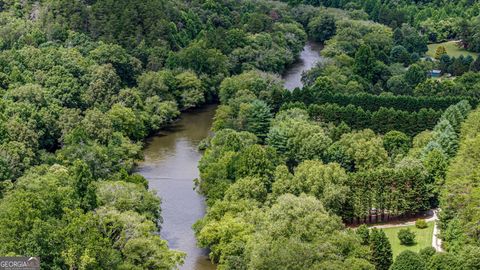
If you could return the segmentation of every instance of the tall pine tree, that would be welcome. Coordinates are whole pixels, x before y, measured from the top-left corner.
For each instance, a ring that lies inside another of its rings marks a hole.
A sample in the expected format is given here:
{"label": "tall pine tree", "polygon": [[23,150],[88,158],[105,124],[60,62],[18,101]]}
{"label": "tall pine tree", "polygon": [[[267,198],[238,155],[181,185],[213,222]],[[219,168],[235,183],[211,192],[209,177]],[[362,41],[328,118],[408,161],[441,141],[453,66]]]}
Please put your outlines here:
{"label": "tall pine tree", "polygon": [[480,71],[480,55],[471,65],[470,69],[473,71],[478,72]]}
{"label": "tall pine tree", "polygon": [[393,257],[390,243],[383,230],[373,228],[370,234],[370,246],[372,254],[371,262],[375,265],[375,270],[388,270],[391,265],[393,261]]}
{"label": "tall pine tree", "polygon": [[357,74],[363,77],[368,80],[372,80],[375,71],[376,65],[376,59],[371,47],[370,47],[366,45],[362,45],[358,50],[355,55],[355,59],[354,70]]}

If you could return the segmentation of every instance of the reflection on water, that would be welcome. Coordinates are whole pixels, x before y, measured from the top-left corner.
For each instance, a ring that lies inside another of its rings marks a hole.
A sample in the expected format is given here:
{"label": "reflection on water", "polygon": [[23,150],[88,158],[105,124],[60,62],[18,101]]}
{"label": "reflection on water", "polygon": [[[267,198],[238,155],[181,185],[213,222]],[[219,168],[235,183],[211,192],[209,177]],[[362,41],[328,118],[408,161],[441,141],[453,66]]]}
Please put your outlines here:
{"label": "reflection on water", "polygon": [[161,236],[169,242],[170,248],[181,250],[187,253],[187,257],[185,263],[181,269],[190,270],[206,270],[215,269],[214,265],[209,262],[207,251],[196,247],[196,241],[191,227],[195,221],[203,217],[205,210],[203,197],[193,190],[193,180],[200,175],[197,168],[201,153],[197,151],[197,145],[204,138],[208,136],[216,106],[208,106],[204,109],[182,114],[181,119],[170,128],[149,139],[144,150],[145,161],[139,164],[137,171],[147,178],[150,188],[157,191],[158,195],[162,198],[162,214],[163,220]]}
{"label": "reflection on water", "polygon": [[[197,149],[197,144],[209,134],[216,106],[208,106],[203,109],[182,114],[181,119],[170,128],[149,139],[144,150],[145,160],[139,164],[137,171],[147,178],[150,188],[157,191],[158,195],[162,198],[162,213],[163,221],[161,233],[162,237],[168,241],[171,248],[187,252],[187,259],[181,269],[190,270],[211,270],[216,268],[209,260],[207,251],[196,246],[196,240],[191,227],[196,221],[204,216],[205,206],[203,197],[194,190],[193,180],[199,176],[197,165],[202,155]],[[301,78],[303,72],[312,68],[322,57],[318,54],[322,46],[310,41],[305,47],[297,62],[286,71],[283,77],[287,89],[291,90],[297,87],[302,87]]]}
{"label": "reflection on water", "polygon": [[320,52],[322,48],[323,48],[321,44],[309,41],[304,48],[299,57],[297,61],[289,67],[287,71],[283,75],[284,85],[286,89],[291,90],[295,89],[297,87],[302,87],[303,85],[301,81],[302,73],[309,70],[314,67],[317,63],[324,58],[320,56]]}

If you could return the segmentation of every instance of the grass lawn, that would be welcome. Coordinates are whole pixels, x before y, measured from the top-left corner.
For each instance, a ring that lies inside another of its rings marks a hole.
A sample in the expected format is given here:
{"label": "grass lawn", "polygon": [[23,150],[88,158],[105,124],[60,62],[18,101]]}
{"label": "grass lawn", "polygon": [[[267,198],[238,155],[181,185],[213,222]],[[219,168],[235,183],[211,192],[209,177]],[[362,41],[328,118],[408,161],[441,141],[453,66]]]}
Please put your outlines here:
{"label": "grass lawn", "polygon": [[427,55],[433,58],[435,55],[435,51],[438,46],[443,45],[446,49],[448,55],[452,57],[458,57],[463,54],[465,56],[466,56],[470,55],[476,59],[478,55],[478,53],[470,52],[464,49],[460,48],[456,45],[456,41],[447,41],[447,42],[432,44],[428,45],[428,49]]}
{"label": "grass lawn", "polygon": [[[434,222],[428,222],[428,228],[423,229],[419,229],[414,226],[395,227],[383,229],[390,242],[392,249],[394,259],[400,253],[405,250],[410,250],[416,252],[424,248],[432,246],[432,241],[434,225]],[[400,230],[406,228],[410,228],[411,231],[415,232],[416,236],[416,244],[411,246],[407,246],[401,245],[397,235]]]}

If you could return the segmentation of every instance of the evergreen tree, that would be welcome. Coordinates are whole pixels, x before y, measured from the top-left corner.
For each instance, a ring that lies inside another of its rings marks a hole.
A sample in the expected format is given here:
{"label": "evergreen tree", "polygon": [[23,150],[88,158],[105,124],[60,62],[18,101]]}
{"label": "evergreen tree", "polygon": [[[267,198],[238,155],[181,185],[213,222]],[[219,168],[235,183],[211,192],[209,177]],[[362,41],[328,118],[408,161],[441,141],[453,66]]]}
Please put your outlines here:
{"label": "evergreen tree", "polygon": [[466,71],[468,71],[469,67],[471,66],[474,61],[474,59],[471,55],[467,55],[469,56],[464,57],[463,65],[466,67]]}
{"label": "evergreen tree", "polygon": [[271,110],[269,106],[263,101],[259,100],[254,100],[248,107],[245,113],[245,129],[250,132],[255,134],[262,140],[266,138],[270,125],[272,119]]}
{"label": "evergreen tree", "polygon": [[443,46],[438,46],[435,51],[435,59],[439,60],[440,59],[442,55],[447,54],[446,48]]}
{"label": "evergreen tree", "polygon": [[393,33],[393,37],[394,45],[399,45],[403,44],[404,37],[403,34],[402,30],[400,28],[396,28]]}
{"label": "evergreen tree", "polygon": [[449,71],[452,63],[452,59],[446,54],[442,54],[439,60],[440,62],[439,67],[441,71],[445,73]]}
{"label": "evergreen tree", "polygon": [[354,70],[357,74],[363,77],[368,80],[372,80],[375,71],[376,65],[376,59],[371,47],[364,45],[362,45],[358,50],[355,55],[355,59]]}
{"label": "evergreen tree", "polygon": [[473,71],[478,72],[480,71],[480,55],[471,65],[470,69]]}
{"label": "evergreen tree", "polygon": [[451,63],[449,71],[452,75],[456,76],[459,76],[466,72],[469,69],[470,65],[463,55],[461,55],[457,58],[453,58],[452,61],[452,65]]}
{"label": "evergreen tree", "polygon": [[393,257],[390,243],[388,239],[383,230],[373,228],[370,234],[370,244],[372,255],[371,260],[374,265],[376,270],[388,270],[393,261]]}
{"label": "evergreen tree", "polygon": [[458,136],[453,129],[454,128],[449,128],[444,130],[436,136],[436,140],[441,147],[448,156],[453,157],[455,154],[457,150],[458,146]]}
{"label": "evergreen tree", "polygon": [[364,224],[360,226],[356,229],[356,232],[359,237],[360,237],[362,245],[368,245],[370,242],[370,232],[368,227],[366,227],[368,226]]}

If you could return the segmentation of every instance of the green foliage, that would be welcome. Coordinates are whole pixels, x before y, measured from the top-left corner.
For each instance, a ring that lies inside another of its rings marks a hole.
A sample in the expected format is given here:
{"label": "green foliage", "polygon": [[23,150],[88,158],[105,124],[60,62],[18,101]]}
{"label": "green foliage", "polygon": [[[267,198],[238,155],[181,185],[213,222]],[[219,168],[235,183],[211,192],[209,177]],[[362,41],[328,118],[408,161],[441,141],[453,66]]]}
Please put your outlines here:
{"label": "green foliage", "polygon": [[393,270],[425,270],[427,269],[424,262],[420,256],[416,253],[411,251],[405,250],[407,251],[402,252],[395,260],[390,269]]}
{"label": "green foliage", "polygon": [[464,74],[457,79],[459,80],[439,80],[429,79],[417,85],[414,90],[414,95],[421,96],[429,95],[432,96],[462,96],[474,100],[478,100],[478,93],[474,86],[480,81],[478,75],[470,72]]}
{"label": "green foliage", "polygon": [[106,113],[111,122],[113,130],[125,134],[130,138],[134,140],[139,140],[145,136],[145,127],[141,119],[137,117],[132,109],[125,107],[120,104],[116,104],[111,107],[111,109]]}
{"label": "green foliage", "polygon": [[427,262],[437,253],[435,248],[433,247],[428,247],[421,249],[418,253],[422,259],[426,262]]}
{"label": "green foliage", "polygon": [[262,203],[266,199],[267,195],[267,187],[265,181],[257,177],[246,177],[238,180],[231,185],[225,193],[225,200],[234,202],[245,199],[246,200],[256,200]]}
{"label": "green foliage", "polygon": [[438,253],[433,256],[429,261],[427,266],[430,267],[427,269],[442,269],[440,270],[447,269],[461,269],[461,264],[458,257],[455,254],[451,253],[443,252],[445,253]]}
{"label": "green foliage", "polygon": [[[235,180],[236,176],[234,172],[234,165],[238,157],[241,162],[236,167],[240,178],[248,176],[250,165],[258,166],[259,174],[264,166],[270,166],[273,174],[274,166],[266,155],[273,154],[271,150],[266,150],[260,147],[249,147],[255,145],[258,139],[255,135],[247,132],[238,132],[228,129],[223,129],[216,133],[215,137],[212,138],[210,148],[206,151],[199,164],[201,180],[199,187],[201,192],[207,196],[207,201],[223,198],[225,192],[230,184]],[[264,156],[264,160],[258,161],[249,158],[250,155],[255,156],[255,155]],[[242,157],[238,154],[244,149]],[[255,176],[252,170],[252,176]]]}
{"label": "green foliage", "polygon": [[351,184],[353,208],[353,215],[358,218],[365,218],[371,214],[370,210],[375,208],[377,213],[380,214],[380,219],[384,221],[385,215],[397,215],[405,213],[416,213],[428,209],[430,196],[427,184],[429,180],[422,163],[418,160],[404,159],[394,168],[378,168],[356,173],[352,177]]}
{"label": "green foliage", "polygon": [[[352,104],[361,107],[365,110],[376,111],[382,107],[387,108],[392,108],[405,111],[418,111],[424,108],[430,108],[434,110],[445,110],[450,106],[460,102],[463,98],[447,96],[449,97],[430,97],[424,96],[418,97],[414,97],[406,95],[399,96],[383,95],[375,95],[363,93],[355,94],[341,94],[321,93],[311,100],[301,100],[307,104],[318,103],[333,103],[345,106]],[[295,96],[295,91],[291,101],[300,101],[300,97]],[[307,87],[302,91],[308,91]]]}
{"label": "green foliage", "polygon": [[[257,144],[246,147],[239,152],[234,161],[234,175],[236,179],[237,179],[249,176],[262,176],[267,177],[267,182],[273,174],[275,168],[279,160],[276,153],[274,149],[270,147],[263,147]],[[268,182],[264,184],[266,184],[269,189],[269,186]]]}
{"label": "green foliage", "polygon": [[378,136],[371,130],[365,128],[365,130],[344,134],[340,140],[331,145],[327,151],[328,159],[336,162],[349,171],[362,171],[381,166],[387,161],[387,153],[383,146],[383,142],[382,138]]}
{"label": "green foliage", "polygon": [[158,208],[160,201],[158,197],[151,191],[146,191],[144,186],[132,183],[127,183],[123,181],[103,181],[105,182],[98,183],[96,189],[96,196],[98,204],[124,212],[124,211],[131,210],[138,212],[151,220],[157,220],[160,216],[160,212]]}
{"label": "green foliage", "polygon": [[304,160],[311,160],[315,159],[320,160],[324,158],[326,149],[331,145],[332,141],[327,135],[323,128],[307,120],[308,117],[305,111],[291,109],[278,114],[269,132],[267,140],[268,144],[274,147],[278,152],[286,157],[288,163],[298,164]]}
{"label": "green foliage", "polygon": [[369,81],[373,79],[374,71],[376,67],[376,59],[370,47],[363,45],[358,50],[355,55],[355,59],[354,70],[355,72]]}
{"label": "green foliage", "polygon": [[[89,177],[88,172],[81,173],[78,168],[71,172],[66,166],[54,165],[37,167],[18,180],[16,188],[8,192],[0,205],[2,211],[0,216],[2,229],[2,244],[0,248],[0,254],[29,254],[33,252],[43,258],[43,263],[49,267],[78,267],[82,265],[99,268],[116,268],[123,264],[124,256],[133,256],[127,246],[143,237],[148,238],[152,241],[162,241],[163,248],[159,249],[160,245],[153,245],[144,248],[147,253],[156,250],[158,263],[173,267],[181,262],[183,255],[177,252],[168,250],[166,243],[153,233],[156,229],[153,220],[134,212],[128,205],[124,205],[125,214],[111,210],[107,211],[116,215],[121,219],[106,218],[107,209],[103,208],[95,212],[84,213],[79,209],[82,201],[79,197],[87,193],[77,193],[85,188],[87,182],[80,183],[79,173],[84,179]],[[123,226],[132,228],[131,236],[120,240],[111,233],[103,231],[106,227],[111,228],[118,225],[117,229],[124,230]],[[6,220],[17,220],[17,224],[13,226]],[[158,201],[152,207],[159,211]],[[98,206],[104,206],[101,199]]]}
{"label": "green foliage", "polygon": [[396,45],[398,46],[393,47],[390,53],[390,59],[394,62],[396,62],[404,64],[404,66],[408,66],[411,61],[411,56],[407,49],[401,45]]}
{"label": "green foliage", "polygon": [[[248,262],[247,267],[254,269],[306,269],[336,264],[345,267],[348,262],[347,259],[355,259],[363,261],[363,265],[370,266],[362,255],[362,250],[351,233],[342,231],[342,225],[337,218],[329,216],[318,201],[311,197],[304,196],[296,197],[292,195],[284,195],[271,207],[266,209],[265,222],[261,223],[259,228],[247,244],[246,258]],[[316,249],[322,245],[325,257],[319,254]],[[331,258],[329,254],[337,254]],[[325,242],[330,244],[325,246]]]}
{"label": "green foliage", "polygon": [[325,207],[327,211],[341,216],[343,206],[347,199],[346,195],[349,191],[347,184],[348,177],[344,169],[337,164],[333,163],[324,165],[321,161],[304,161],[296,168],[293,176],[286,172],[286,168],[278,167],[276,173],[275,181],[272,187],[272,196],[277,197],[287,193],[297,195],[304,193],[316,197]]}
{"label": "green foliage", "polygon": [[421,55],[427,52],[428,50],[426,37],[422,35],[414,28],[407,24],[403,24],[400,28],[395,29],[394,36],[394,41],[395,45],[399,45],[405,47],[409,53],[417,53]]}
{"label": "green foliage", "polygon": [[178,110],[177,105],[174,101],[169,101],[161,102],[159,98],[155,96],[145,99],[145,110],[142,114],[146,127],[149,133],[154,132],[166,126],[179,116],[180,112]]}
{"label": "green foliage", "polygon": [[409,230],[411,229],[407,228],[405,229],[401,229],[398,233],[398,237],[400,241],[401,244],[404,245],[409,246],[415,244],[415,233]]}
{"label": "green foliage", "polygon": [[363,224],[357,228],[356,231],[357,235],[360,237],[362,245],[369,245],[370,243],[370,231],[367,225]]}
{"label": "green foliage", "polygon": [[[336,22],[336,35],[326,43],[326,47],[322,53],[326,56],[331,57],[337,56],[343,54],[347,54],[348,56],[357,58],[356,64],[364,63],[368,64],[366,74],[372,75],[377,59],[374,55],[385,55],[389,54],[393,44],[392,39],[392,33],[391,29],[383,25],[367,21],[345,19]],[[360,73],[360,66],[355,66]],[[358,53],[358,58],[356,57]]]}
{"label": "green foliage", "polygon": [[427,222],[423,219],[419,219],[417,220],[416,220],[415,224],[416,228],[423,229],[427,228],[428,226]]}
{"label": "green foliage", "polygon": [[190,69],[199,74],[203,74],[216,77],[223,78],[222,76],[228,75],[228,58],[219,51],[219,50],[206,47],[205,42],[194,42],[176,54],[171,54],[167,61],[167,66],[171,68],[179,68]]}
{"label": "green foliage", "polygon": [[426,129],[430,129],[434,127],[441,115],[441,112],[428,109],[422,109],[418,112],[410,112],[392,109],[381,108],[377,111],[367,111],[351,104],[343,107],[339,105],[326,103],[321,105],[314,104],[309,107],[309,113],[313,119],[337,124],[344,122],[349,126],[355,129],[371,128],[373,130],[382,133],[386,133],[393,130],[398,130],[406,133],[410,135],[414,135]]}
{"label": "green foliage", "polygon": [[[345,1],[286,1],[295,8],[272,1],[104,1],[22,1],[5,1],[0,4],[0,85],[2,96],[0,112],[0,255],[39,255],[49,269],[175,269],[183,260],[183,254],[171,250],[157,234],[156,220],[160,218],[159,199],[146,189],[146,180],[133,174],[135,161],[141,158],[141,140],[172,122],[180,112],[219,98],[222,104],[216,113],[213,136],[199,165],[198,189],[207,197],[207,216],[194,226],[200,245],[211,249],[211,258],[223,269],[388,269],[392,261],[390,247],[383,232],[360,227],[356,234],[344,228],[340,220],[349,221],[383,216],[415,213],[437,205],[440,193],[445,247],[459,256],[429,254],[426,263],[433,269],[478,269],[478,227],[477,148],[478,118],[476,112],[462,125],[470,109],[480,98],[480,77],[475,73],[477,64],[471,57],[441,57],[439,63],[419,60],[427,50],[426,40],[462,39],[464,48],[478,50],[477,4],[470,1]],[[297,58],[307,39],[304,26],[310,37],[326,44],[322,54],[329,58],[304,75],[305,89],[287,93],[278,77],[261,71],[281,74]],[[422,269],[413,254],[400,255],[392,269]],[[438,68],[457,77],[454,81],[426,79],[427,71]],[[315,8],[307,4],[346,9]],[[409,136],[417,134],[412,147]],[[464,96],[470,101],[457,104]]]}
{"label": "green foliage", "polygon": [[144,99],[152,98],[158,96],[161,101],[177,101],[181,109],[185,110],[190,108],[197,107],[205,101],[205,91],[201,81],[194,72],[173,72],[169,70],[164,70],[160,72],[147,72],[138,77],[138,89]]}
{"label": "green foliage", "polygon": [[372,253],[371,262],[375,265],[375,269],[380,270],[388,270],[393,261],[391,247],[387,237],[383,231],[378,229],[373,228],[371,232],[370,239],[370,246]]}
{"label": "green foliage", "polygon": [[260,100],[255,100],[247,106],[240,109],[238,118],[244,124],[245,130],[254,134],[260,139],[263,140],[267,137],[267,135],[270,125],[271,119],[272,121],[271,109],[266,103]]}
{"label": "green foliage", "polygon": [[397,131],[391,131],[387,133],[386,133],[383,139],[384,145],[384,147],[390,155],[406,154],[411,147],[411,138],[405,134],[401,132]]}
{"label": "green foliage", "polygon": [[323,42],[331,38],[336,32],[336,24],[335,19],[332,15],[328,14],[321,14],[321,15],[310,20],[308,26],[308,30],[309,36],[319,42]]}
{"label": "green foliage", "polygon": [[139,60],[129,55],[127,51],[119,45],[111,44],[106,44],[100,43],[100,45],[89,53],[89,56],[99,64],[103,65],[108,64],[112,65],[119,77],[128,85],[133,85],[138,74],[141,68],[141,64]]}
{"label": "green foliage", "polygon": [[416,64],[412,65],[411,65],[405,75],[405,78],[408,83],[413,86],[415,86],[422,82],[426,79],[426,71]]}
{"label": "green foliage", "polygon": [[274,108],[278,108],[282,96],[285,92],[279,78],[274,75],[256,71],[248,71],[236,76],[230,77],[224,80],[220,86],[219,93],[219,97],[222,104],[226,105],[239,96],[242,91],[247,90],[256,97],[264,101]]}
{"label": "green foliage", "polygon": [[460,136],[460,146],[457,154],[448,168],[445,183],[445,188],[442,194],[441,201],[442,213],[441,218],[445,234],[446,247],[452,250],[458,249],[463,244],[470,243],[478,245],[478,241],[471,237],[475,234],[471,234],[479,228],[475,222],[478,216],[478,212],[475,208],[475,201],[479,194],[478,189],[474,183],[477,181],[478,170],[476,154],[479,138],[477,124],[478,119],[479,111],[475,109],[467,118],[462,126]]}
{"label": "green foliage", "polygon": [[[294,62],[295,58],[302,50],[307,39],[307,35],[301,26],[295,23],[284,23],[278,22],[273,25],[271,33],[263,32],[262,33],[250,34],[247,38],[246,46],[233,50],[229,56],[231,64],[233,62],[233,70],[237,73],[249,70],[256,69],[268,72],[282,73],[288,65]],[[263,14],[260,16],[271,19],[268,15]],[[259,30],[252,30],[255,32]]]}
{"label": "green foliage", "polygon": [[446,50],[444,46],[438,46],[435,51],[435,59],[439,60],[443,55],[447,54]]}

